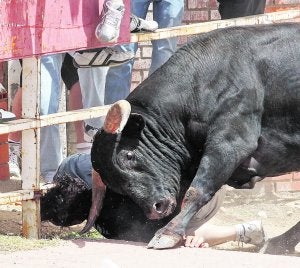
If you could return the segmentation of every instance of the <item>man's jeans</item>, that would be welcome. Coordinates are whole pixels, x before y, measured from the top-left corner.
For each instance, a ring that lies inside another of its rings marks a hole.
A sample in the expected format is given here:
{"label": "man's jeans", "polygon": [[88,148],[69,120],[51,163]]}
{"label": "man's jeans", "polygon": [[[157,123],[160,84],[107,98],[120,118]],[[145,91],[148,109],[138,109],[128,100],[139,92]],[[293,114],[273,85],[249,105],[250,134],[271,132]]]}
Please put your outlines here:
{"label": "man's jeans", "polygon": [[[78,70],[80,81],[82,87],[83,103],[84,108],[97,106],[111,104],[121,99],[125,99],[130,92],[132,69],[134,61],[132,60],[122,65],[108,69],[102,68],[92,68],[93,70]],[[138,17],[145,18],[148,11],[149,6],[153,1],[153,19],[158,22],[159,28],[171,27],[180,25],[183,17],[184,1],[182,0],[164,0],[160,1],[140,0],[131,0],[131,12]],[[177,42],[177,38],[171,38],[152,41],[153,50],[152,51],[152,59],[149,74],[153,72],[168,60],[170,56],[172,56],[176,50]],[[95,128],[101,127],[103,123],[103,118],[101,119],[91,119],[85,121],[87,124]],[[137,48],[137,44],[130,44],[114,47],[127,52],[129,50],[136,52]],[[96,72],[99,80],[96,85],[91,77],[96,77]],[[105,88],[104,90],[103,83],[105,81]],[[93,71],[94,75],[90,75]]]}
{"label": "man's jeans", "polygon": [[[63,56],[63,54],[54,54],[56,55],[43,56],[41,59],[41,104],[40,111],[41,115],[45,115],[54,113],[58,112],[59,101],[61,94],[61,74],[60,74]],[[62,153],[59,130],[59,126],[57,125],[50,126],[41,128],[41,146],[40,151],[41,171],[41,175],[46,181],[51,180],[58,167],[62,160]]]}

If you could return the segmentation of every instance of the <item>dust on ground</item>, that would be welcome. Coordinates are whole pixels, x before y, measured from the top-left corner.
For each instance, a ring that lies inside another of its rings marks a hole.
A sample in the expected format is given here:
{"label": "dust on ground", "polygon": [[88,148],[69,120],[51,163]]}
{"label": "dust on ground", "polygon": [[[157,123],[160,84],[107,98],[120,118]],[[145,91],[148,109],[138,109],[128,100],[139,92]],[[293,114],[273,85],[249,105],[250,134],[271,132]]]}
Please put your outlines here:
{"label": "dust on ground", "polygon": [[[217,225],[232,225],[257,219],[261,219],[263,224],[266,235],[270,238],[282,234],[297,223],[300,219],[300,192],[285,192],[276,194],[272,193],[264,194],[249,190],[236,190],[229,188],[223,205],[217,214],[213,219],[213,223]],[[16,203],[11,205],[4,205],[0,206],[0,235],[11,236],[21,236],[22,220],[21,204]],[[52,241],[41,246],[49,246],[54,244],[61,243],[68,239],[80,238],[78,233],[83,227],[85,223],[67,228],[58,227],[48,222],[43,222],[41,228],[41,237],[46,241]],[[247,244],[241,245],[236,242],[230,242],[214,247],[220,249],[255,252],[259,250],[255,247]],[[94,230],[88,236],[94,239],[101,239],[101,236]],[[295,256],[300,256],[300,244],[298,244]],[[0,251],[6,250],[1,247],[1,236],[0,239]],[[17,250],[20,248],[14,248],[11,250]],[[55,238],[55,243],[52,242]]]}

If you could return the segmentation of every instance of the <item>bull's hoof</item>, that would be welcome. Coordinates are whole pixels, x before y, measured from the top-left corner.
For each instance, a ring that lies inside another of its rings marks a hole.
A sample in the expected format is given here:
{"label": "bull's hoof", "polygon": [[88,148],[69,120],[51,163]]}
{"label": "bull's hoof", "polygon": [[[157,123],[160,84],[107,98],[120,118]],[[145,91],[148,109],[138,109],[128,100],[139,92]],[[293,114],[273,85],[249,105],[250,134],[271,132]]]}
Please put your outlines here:
{"label": "bull's hoof", "polygon": [[160,249],[164,249],[171,248],[175,247],[180,244],[183,240],[182,236],[177,234],[168,235],[164,234],[156,234],[149,243],[147,247],[147,248]]}

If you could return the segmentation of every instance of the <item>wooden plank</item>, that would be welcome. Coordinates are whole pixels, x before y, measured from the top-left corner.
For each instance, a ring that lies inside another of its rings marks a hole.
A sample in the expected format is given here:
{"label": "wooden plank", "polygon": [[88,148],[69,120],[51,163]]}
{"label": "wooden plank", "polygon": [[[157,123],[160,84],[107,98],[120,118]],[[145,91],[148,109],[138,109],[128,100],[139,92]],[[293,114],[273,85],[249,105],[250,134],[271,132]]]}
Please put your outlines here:
{"label": "wooden plank", "polygon": [[[99,47],[108,45],[97,40],[94,33],[96,26],[99,22],[99,17],[101,13],[104,0],[27,0],[20,0],[16,1],[0,1],[0,60],[4,60],[16,58],[32,57],[34,55],[41,55],[47,53],[53,53]],[[126,9],[122,22],[119,38],[116,43],[125,43],[129,41],[130,0],[124,0]]]}
{"label": "wooden plank", "polygon": [[146,33],[141,33],[131,34],[130,42],[143,42],[160,39],[174,37],[192,35],[208,32],[216,29],[235,26],[255,25],[260,24],[268,24],[285,20],[290,20],[295,19],[300,16],[300,10],[290,10],[286,11],[282,11],[264,14],[224,20],[220,20],[198,23],[180,26],[162,29],[159,29],[154,32]]}
{"label": "wooden plank", "polygon": [[[23,130],[22,135],[22,190],[39,190],[40,164],[40,128],[35,129]],[[40,113],[40,60],[35,58],[23,59],[23,76],[22,99],[22,114],[24,118],[38,118]],[[40,203],[38,199],[36,200],[27,200],[22,202],[22,233],[24,237],[37,239],[40,238]]]}
{"label": "wooden plank", "polygon": [[30,200],[34,198],[34,191],[32,190],[18,190],[20,191],[16,191],[7,193],[0,193],[0,205],[11,204],[9,203],[14,203],[26,200]]}
{"label": "wooden plank", "polygon": [[63,123],[76,121],[105,116],[110,106],[109,104],[105,106],[101,106],[84,109],[73,111],[63,112],[47,115],[43,115],[36,119],[34,118],[21,119],[15,120],[0,124],[0,135],[3,134],[12,132],[21,131],[27,129],[33,129],[46,126],[57,124],[61,124]]}

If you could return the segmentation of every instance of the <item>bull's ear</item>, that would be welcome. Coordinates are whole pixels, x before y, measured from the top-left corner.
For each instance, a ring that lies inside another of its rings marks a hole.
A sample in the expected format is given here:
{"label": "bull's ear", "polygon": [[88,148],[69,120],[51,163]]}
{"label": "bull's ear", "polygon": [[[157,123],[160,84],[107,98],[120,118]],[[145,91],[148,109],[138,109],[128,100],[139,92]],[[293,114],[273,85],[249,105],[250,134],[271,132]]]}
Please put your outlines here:
{"label": "bull's ear", "polygon": [[145,126],[145,121],[142,115],[135,113],[131,113],[127,123],[123,131],[122,130],[122,135],[134,136],[138,136],[141,132],[142,130]]}
{"label": "bull's ear", "polygon": [[103,126],[103,130],[108,133],[114,134],[122,132],[122,131],[128,120],[131,111],[131,107],[129,102],[125,100],[120,100],[112,105],[108,112]]}

